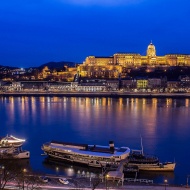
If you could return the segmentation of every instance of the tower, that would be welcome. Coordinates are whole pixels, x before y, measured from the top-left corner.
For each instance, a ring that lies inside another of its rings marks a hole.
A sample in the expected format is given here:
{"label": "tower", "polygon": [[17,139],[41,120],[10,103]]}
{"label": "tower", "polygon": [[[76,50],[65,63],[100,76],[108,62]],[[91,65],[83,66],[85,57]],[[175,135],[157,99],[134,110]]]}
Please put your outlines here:
{"label": "tower", "polygon": [[155,47],[152,42],[151,40],[151,42],[148,46],[147,51],[147,56],[150,57],[155,57],[156,55],[156,51]]}

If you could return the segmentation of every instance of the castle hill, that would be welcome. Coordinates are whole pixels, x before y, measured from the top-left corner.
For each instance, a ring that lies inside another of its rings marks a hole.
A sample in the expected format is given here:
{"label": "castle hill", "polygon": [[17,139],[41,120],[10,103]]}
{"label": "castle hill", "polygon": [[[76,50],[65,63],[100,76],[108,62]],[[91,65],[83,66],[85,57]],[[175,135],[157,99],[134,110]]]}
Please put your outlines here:
{"label": "castle hill", "polygon": [[168,94],[177,93],[174,95],[181,93],[186,95],[190,90],[190,54],[167,54],[163,56],[156,55],[156,46],[151,42],[147,48],[146,55],[141,55],[138,53],[116,53],[110,56],[88,56],[83,63],[63,62],[49,62],[38,67],[22,68],[4,66],[0,66],[0,94],[21,94],[19,93],[27,94],[33,93],[37,94],[39,93],[50,94],[48,93],[82,94],[89,93],[87,94],[99,93],[111,95],[119,93],[120,95],[125,94],[153,94],[157,93]]}

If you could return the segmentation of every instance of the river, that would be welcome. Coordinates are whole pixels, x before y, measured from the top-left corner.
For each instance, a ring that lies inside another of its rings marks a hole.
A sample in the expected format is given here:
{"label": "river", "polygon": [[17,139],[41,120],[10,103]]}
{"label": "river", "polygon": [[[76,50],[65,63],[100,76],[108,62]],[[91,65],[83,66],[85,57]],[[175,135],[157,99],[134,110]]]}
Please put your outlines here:
{"label": "river", "polygon": [[161,161],[175,161],[177,164],[174,172],[153,173],[141,172],[138,177],[152,179],[157,183],[163,183],[164,179],[167,179],[169,183],[178,185],[186,183],[187,175],[190,174],[190,152],[188,147],[190,144],[190,99],[178,99],[164,98],[160,99],[154,98],[104,98],[56,97],[31,97],[23,96],[21,97],[0,97],[0,136],[4,136],[10,134],[20,138],[26,138],[26,142],[23,147],[31,152],[30,164],[33,170],[53,174],[62,174],[68,176],[73,176],[78,172],[82,173],[86,172],[88,173],[93,172],[89,169],[68,165],[50,164],[44,163],[45,157],[42,156],[41,144],[53,140],[103,145],[107,145],[110,140],[114,141],[116,146],[127,146],[133,149],[140,149],[140,136],[143,140],[144,152],[150,154],[157,155]]}

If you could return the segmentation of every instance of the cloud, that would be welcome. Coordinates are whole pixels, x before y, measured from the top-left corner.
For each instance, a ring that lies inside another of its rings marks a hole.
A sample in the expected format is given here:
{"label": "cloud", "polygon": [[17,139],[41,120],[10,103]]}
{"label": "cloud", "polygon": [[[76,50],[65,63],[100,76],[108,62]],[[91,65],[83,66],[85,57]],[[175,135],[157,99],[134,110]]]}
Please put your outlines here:
{"label": "cloud", "polygon": [[145,0],[59,0],[65,3],[73,4],[78,5],[87,6],[91,6],[95,5],[100,6],[118,6],[122,5],[135,4],[139,3]]}

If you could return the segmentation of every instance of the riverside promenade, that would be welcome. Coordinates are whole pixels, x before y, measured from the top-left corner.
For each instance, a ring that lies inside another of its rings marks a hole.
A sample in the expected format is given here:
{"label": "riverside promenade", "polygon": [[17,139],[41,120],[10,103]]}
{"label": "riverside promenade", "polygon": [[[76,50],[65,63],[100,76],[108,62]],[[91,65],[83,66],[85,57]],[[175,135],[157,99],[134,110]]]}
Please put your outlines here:
{"label": "riverside promenade", "polygon": [[137,189],[142,190],[179,190],[190,189],[190,188],[186,188],[185,186],[183,187],[179,187],[165,186],[141,186],[135,185],[137,186],[132,186],[128,185],[130,186],[125,186],[121,189],[127,189],[127,190],[131,189],[132,190],[137,190],[135,189],[139,190]]}
{"label": "riverside promenade", "polygon": [[155,93],[145,92],[147,93],[141,92],[125,92],[117,91],[93,92],[85,92],[67,91],[13,91],[9,92],[0,92],[0,96],[3,97],[14,96],[12,97],[27,96],[45,96],[49,97],[49,96],[68,97],[104,97],[123,98],[190,98],[190,93]]}
{"label": "riverside promenade", "polygon": [[[109,188],[109,190],[180,190],[190,189],[190,188],[182,187],[166,187],[165,189],[165,186],[125,186],[122,188]],[[58,189],[56,190],[61,189],[59,190],[64,189],[74,189],[72,190],[76,189],[87,190],[92,190],[92,188],[72,188],[68,187],[64,186],[66,187],[40,187],[41,190],[45,190]],[[96,190],[107,190],[106,187],[104,188],[96,188]]]}
{"label": "riverside promenade", "polygon": [[100,190],[147,190],[181,190],[190,189],[190,186],[184,185],[179,186],[181,185],[164,184],[144,183],[134,182],[130,183],[126,181],[124,181],[123,185],[119,182],[110,180],[106,181],[105,178],[103,181],[101,180],[96,184],[98,178],[91,178],[91,179],[87,177],[67,178],[67,179],[69,182],[70,183],[66,185],[58,183],[58,178],[62,177],[60,176],[56,176],[50,175],[47,177],[51,179],[49,183],[41,186],[40,185],[40,189],[44,190],[51,189],[67,189],[90,190],[95,190],[93,189]]}
{"label": "riverside promenade", "polygon": [[[126,190],[124,189],[129,190],[181,190],[190,189],[190,188],[183,187],[179,187],[165,186],[153,186],[143,185],[145,186],[141,185],[126,185],[128,186],[124,186],[121,188],[108,188],[110,189],[114,189],[112,190],[117,189]],[[98,190],[98,188],[96,189]],[[104,189],[106,189],[105,187]]]}

